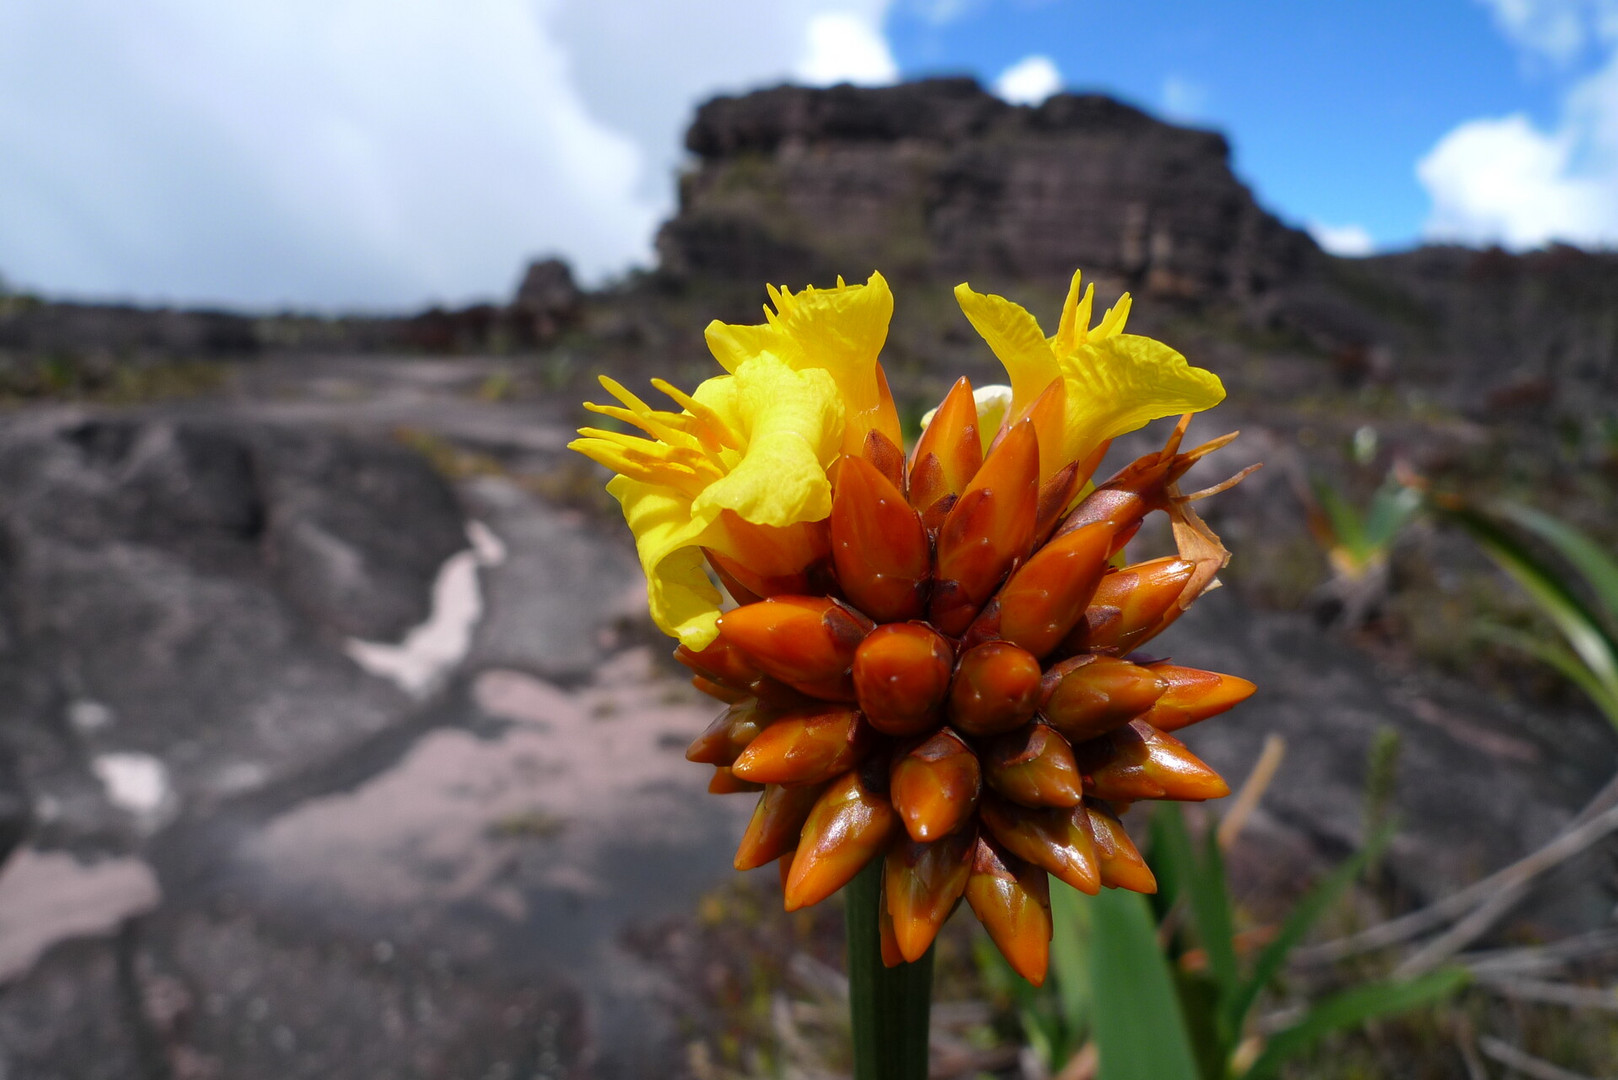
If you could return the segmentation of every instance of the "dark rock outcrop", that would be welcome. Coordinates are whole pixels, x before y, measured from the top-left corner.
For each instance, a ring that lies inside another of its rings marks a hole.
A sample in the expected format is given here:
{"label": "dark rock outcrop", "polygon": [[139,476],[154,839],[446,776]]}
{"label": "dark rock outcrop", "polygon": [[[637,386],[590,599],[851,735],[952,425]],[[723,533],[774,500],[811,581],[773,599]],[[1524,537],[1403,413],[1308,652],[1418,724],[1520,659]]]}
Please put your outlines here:
{"label": "dark rock outcrop", "polygon": [[536,342],[550,341],[562,330],[577,323],[581,313],[582,294],[574,280],[569,264],[558,257],[531,261],[524,274],[510,308],[530,340]]}
{"label": "dark rock outcrop", "polygon": [[838,273],[863,275],[872,265],[897,275],[954,276],[975,272],[1006,278],[1062,279],[1078,266],[1154,294],[1198,300],[1247,299],[1295,276],[1319,254],[1312,240],[1263,211],[1229,168],[1229,145],[1219,133],[1168,125],[1129,105],[1098,95],[1058,94],[1037,107],[1007,105],[967,78],[929,80],[878,89],[785,87],[713,100],[700,108],[686,138],[699,166],[682,180],[680,213],[662,229],[658,244],[665,271],[693,277],[792,280]]}
{"label": "dark rock outcrop", "polygon": [[0,349],[24,352],[75,352],[100,349],[124,356],[146,354],[207,356],[252,353],[258,346],[252,319],[238,314],[201,310],[151,309],[127,305],[59,304],[15,299],[0,305]]}

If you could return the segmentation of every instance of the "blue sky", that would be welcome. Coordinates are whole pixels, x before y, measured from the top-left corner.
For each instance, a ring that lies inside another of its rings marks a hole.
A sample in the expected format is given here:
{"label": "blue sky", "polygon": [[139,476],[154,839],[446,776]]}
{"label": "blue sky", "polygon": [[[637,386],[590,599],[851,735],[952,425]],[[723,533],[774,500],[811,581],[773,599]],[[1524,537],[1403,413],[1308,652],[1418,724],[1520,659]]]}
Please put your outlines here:
{"label": "blue sky", "polygon": [[1113,93],[1173,120],[1221,128],[1233,141],[1236,168],[1267,206],[1345,254],[1442,238],[1529,248],[1559,239],[1600,246],[1618,245],[1618,0],[1362,0],[1350,3],[1039,0],[321,0],[0,0],[0,276],[52,295],[237,306],[395,309],[508,295],[527,257],[560,252],[591,282],[649,263],[655,226],[671,212],[683,128],[698,101],[780,81],[885,83],[921,74],[970,72],[1011,100],[1034,101],[1062,86]]}
{"label": "blue sky", "polygon": [[1292,219],[1362,225],[1379,244],[1409,244],[1418,238],[1431,204],[1415,173],[1416,162],[1456,125],[1471,118],[1525,111],[1542,125],[1554,121],[1560,87],[1573,72],[1519,61],[1519,52],[1492,21],[1490,9],[1472,0],[1360,0],[1354,4],[1245,0],[1212,3],[1142,0],[1125,5],[1063,0],[1037,4],[1000,0],[968,7],[946,23],[927,19],[925,7],[901,7],[891,15],[887,31],[895,58],[906,75],[966,68],[991,79],[1032,52],[1050,57],[1068,86],[1112,92],[1157,113],[1226,131],[1234,142],[1236,168],[1268,205]]}

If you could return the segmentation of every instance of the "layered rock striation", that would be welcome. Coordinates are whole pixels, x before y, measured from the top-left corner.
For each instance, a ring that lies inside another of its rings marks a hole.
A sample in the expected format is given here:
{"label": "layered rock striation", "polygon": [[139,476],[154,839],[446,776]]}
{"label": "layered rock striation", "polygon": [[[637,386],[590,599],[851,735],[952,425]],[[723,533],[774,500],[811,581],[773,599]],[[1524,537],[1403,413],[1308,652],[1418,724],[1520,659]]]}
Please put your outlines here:
{"label": "layered rock striation", "polygon": [[697,163],[681,180],[679,212],[658,236],[663,268],[676,276],[750,280],[801,280],[880,267],[899,276],[946,277],[975,273],[1017,279],[1063,278],[1077,265],[1152,294],[1199,300],[1247,299],[1295,276],[1320,255],[1312,240],[1264,211],[1230,168],[1230,144],[1217,132],[1174,126],[1104,95],[1057,94],[1038,107],[1008,105],[969,79],[949,77],[880,88],[783,86],[738,97],[719,97],[700,107],[685,140]]}

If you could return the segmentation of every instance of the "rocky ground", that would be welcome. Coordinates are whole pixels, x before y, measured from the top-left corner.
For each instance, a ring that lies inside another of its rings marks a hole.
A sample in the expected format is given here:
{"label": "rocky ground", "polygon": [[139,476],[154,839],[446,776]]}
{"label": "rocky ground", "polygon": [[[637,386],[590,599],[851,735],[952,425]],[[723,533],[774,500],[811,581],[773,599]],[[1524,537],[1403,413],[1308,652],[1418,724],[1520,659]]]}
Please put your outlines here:
{"label": "rocky ground", "polygon": [[[692,916],[701,897],[730,881],[729,856],[751,802],[711,797],[681,750],[714,712],[680,680],[642,614],[642,588],[622,525],[600,515],[564,450],[577,394],[491,394],[498,360],[268,356],[233,368],[206,397],[117,408],[45,403],[6,414],[0,445],[0,829],[23,834],[0,877],[0,1077],[42,1078],[638,1077],[687,1075],[693,1039],[680,972],[633,943]],[[1287,738],[1287,762],[1236,860],[1249,896],[1284,896],[1362,838],[1369,748],[1386,727],[1403,741],[1394,801],[1405,822],[1390,870],[1409,900],[1427,899],[1515,858],[1551,837],[1610,774],[1618,740],[1590,716],[1549,715],[1351,645],[1304,615],[1260,611],[1230,588],[1211,595],[1162,645],[1186,662],[1249,675],[1264,689],[1251,703],[1188,740],[1230,776],[1243,776],[1268,733]],[[1604,924],[1614,897],[1594,859],[1575,865],[1534,898],[1525,926],[1549,935]],[[1262,426],[1206,467],[1213,480],[1285,441]],[[1261,475],[1229,497],[1228,527],[1236,530],[1281,489]]]}

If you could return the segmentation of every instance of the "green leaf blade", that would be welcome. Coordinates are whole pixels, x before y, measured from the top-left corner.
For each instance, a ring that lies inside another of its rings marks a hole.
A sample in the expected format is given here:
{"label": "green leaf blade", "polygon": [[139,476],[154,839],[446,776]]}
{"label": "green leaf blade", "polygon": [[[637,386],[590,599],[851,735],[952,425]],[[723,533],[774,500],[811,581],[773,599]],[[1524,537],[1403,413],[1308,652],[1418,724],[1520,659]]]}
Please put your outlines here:
{"label": "green leaf blade", "polygon": [[1363,984],[1338,993],[1315,1006],[1298,1022],[1273,1036],[1251,1068],[1242,1075],[1242,1080],[1268,1080],[1278,1074],[1283,1063],[1331,1033],[1360,1026],[1374,1018],[1407,1011],[1448,997],[1469,981],[1469,973],[1460,967],[1436,971],[1412,980],[1401,982],[1386,981]]}
{"label": "green leaf blade", "polygon": [[1145,898],[1122,890],[1105,890],[1091,901],[1094,930],[1092,949],[1094,1000],[1094,1029],[1099,1055],[1099,1080],[1200,1080],[1167,961],[1157,943],[1156,926]]}

